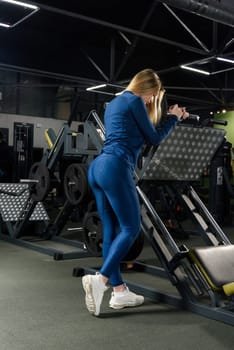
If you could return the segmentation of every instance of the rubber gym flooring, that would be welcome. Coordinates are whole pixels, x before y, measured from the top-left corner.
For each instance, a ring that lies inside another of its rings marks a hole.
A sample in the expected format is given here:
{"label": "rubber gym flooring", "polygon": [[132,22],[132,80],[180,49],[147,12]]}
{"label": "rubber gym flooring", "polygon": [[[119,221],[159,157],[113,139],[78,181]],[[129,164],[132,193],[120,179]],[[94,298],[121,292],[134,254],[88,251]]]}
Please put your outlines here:
{"label": "rubber gym flooring", "polygon": [[[116,349],[141,350],[181,350],[185,349],[198,350],[202,349],[211,350],[233,349],[234,333],[232,326],[200,316],[190,312],[178,309],[146,299],[143,306],[119,310],[112,310],[107,306],[111,291],[106,292],[103,303],[100,317],[94,317],[87,312],[84,302],[84,294],[81,284],[81,278],[73,276],[73,269],[79,267],[92,267],[101,265],[101,258],[89,257],[57,261],[50,256],[22,247],[0,240],[0,278],[1,282],[0,303],[0,350],[95,350]],[[175,291],[168,281],[137,272],[125,271],[124,278],[145,285],[149,284],[163,291]],[[150,246],[146,243],[143,250],[138,259],[147,263],[153,263],[155,255]],[[234,226],[223,227],[224,232],[234,241]],[[190,237],[187,241],[193,244],[194,237]]]}

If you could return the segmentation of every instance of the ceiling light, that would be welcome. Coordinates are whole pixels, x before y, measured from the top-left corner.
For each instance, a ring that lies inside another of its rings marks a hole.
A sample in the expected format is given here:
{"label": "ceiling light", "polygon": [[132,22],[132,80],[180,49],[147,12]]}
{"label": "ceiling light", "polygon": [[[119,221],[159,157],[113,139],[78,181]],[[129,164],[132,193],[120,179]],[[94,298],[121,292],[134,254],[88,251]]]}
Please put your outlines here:
{"label": "ceiling light", "polygon": [[231,63],[233,63],[234,65],[234,60],[229,59],[220,57],[216,57],[217,60],[226,62]]}
{"label": "ceiling light", "polygon": [[124,91],[123,89],[122,91],[115,93],[115,96],[121,95]]}
{"label": "ceiling light", "polygon": [[210,75],[210,72],[203,70],[198,69],[190,66],[184,65],[179,66],[183,69],[185,69],[196,72],[201,74]]}
{"label": "ceiling light", "polygon": [[105,84],[99,84],[101,85],[93,86],[85,89],[88,91],[97,89],[108,86]]}
{"label": "ceiling light", "polygon": [[[2,22],[0,24],[1,27],[10,28],[14,27],[34,14],[41,9],[37,6],[29,3],[13,0],[0,0],[0,6],[2,3],[3,7],[3,10],[1,7],[1,18]],[[19,9],[19,7],[23,7],[23,9]],[[22,17],[22,13],[23,11],[23,15]]]}
{"label": "ceiling light", "polygon": [[9,24],[1,23],[0,22],[0,26],[7,28],[11,27],[10,26]]}
{"label": "ceiling light", "polygon": [[[234,69],[233,66],[225,67],[222,64],[221,68],[223,69],[216,69],[220,67],[221,61],[223,61],[227,63],[232,64],[234,63],[234,60],[232,60],[228,58],[213,56],[207,58],[199,60],[193,61],[179,66],[184,69],[185,69],[202,74],[207,75],[213,75],[229,71],[233,69]],[[200,69],[200,67],[206,69]],[[220,61],[219,63],[216,61]]]}
{"label": "ceiling light", "polygon": [[117,95],[122,93],[125,88],[121,85],[114,84],[110,83],[105,83],[99,85],[93,86],[86,88],[86,91],[88,91],[100,94],[104,94],[110,96],[117,96]]}
{"label": "ceiling light", "polygon": [[5,2],[18,6],[20,6],[36,10],[36,9],[40,9],[37,6],[23,2],[18,1],[14,0],[1,0],[1,2]]}

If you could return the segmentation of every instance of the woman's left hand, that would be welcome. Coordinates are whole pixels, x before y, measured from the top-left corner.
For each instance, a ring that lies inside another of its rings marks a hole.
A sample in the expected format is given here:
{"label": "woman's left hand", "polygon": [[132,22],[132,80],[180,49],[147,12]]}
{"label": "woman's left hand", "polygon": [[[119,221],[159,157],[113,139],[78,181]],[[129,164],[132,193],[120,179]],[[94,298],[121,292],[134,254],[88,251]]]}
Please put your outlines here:
{"label": "woman's left hand", "polygon": [[190,113],[186,112],[186,108],[184,107],[179,107],[178,104],[176,104],[174,105],[169,107],[169,114],[172,114],[176,115],[179,120],[180,121],[185,119],[190,115],[188,114]]}
{"label": "woman's left hand", "polygon": [[180,119],[181,120],[187,119],[189,117],[189,113],[186,111],[186,107],[182,107],[181,109],[183,113]]}

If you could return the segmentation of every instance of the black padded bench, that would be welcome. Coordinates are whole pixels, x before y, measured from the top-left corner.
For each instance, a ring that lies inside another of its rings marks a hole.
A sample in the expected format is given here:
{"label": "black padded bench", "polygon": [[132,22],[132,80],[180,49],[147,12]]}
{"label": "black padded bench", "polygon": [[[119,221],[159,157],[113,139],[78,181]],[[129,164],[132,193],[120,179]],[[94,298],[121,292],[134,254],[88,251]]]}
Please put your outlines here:
{"label": "black padded bench", "polygon": [[234,294],[234,245],[223,245],[219,246],[200,247],[194,248],[189,251],[189,256],[191,259],[197,266],[212,289],[213,290],[219,292],[223,291],[226,296],[230,296]]}

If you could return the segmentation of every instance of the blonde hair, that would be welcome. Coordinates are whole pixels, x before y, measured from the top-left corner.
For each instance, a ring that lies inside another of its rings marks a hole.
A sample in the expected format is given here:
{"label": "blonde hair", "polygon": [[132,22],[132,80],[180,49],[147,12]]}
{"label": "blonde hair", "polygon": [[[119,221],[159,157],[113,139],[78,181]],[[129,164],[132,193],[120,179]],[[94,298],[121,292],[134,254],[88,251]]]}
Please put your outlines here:
{"label": "blonde hair", "polygon": [[146,106],[151,122],[156,125],[160,121],[162,112],[161,111],[161,104],[163,96],[165,91],[163,87],[160,79],[156,72],[152,69],[144,69],[136,74],[131,80],[126,89],[127,90],[132,92],[137,95],[141,96],[143,94],[154,91],[156,93],[153,97],[152,102],[146,105]]}

